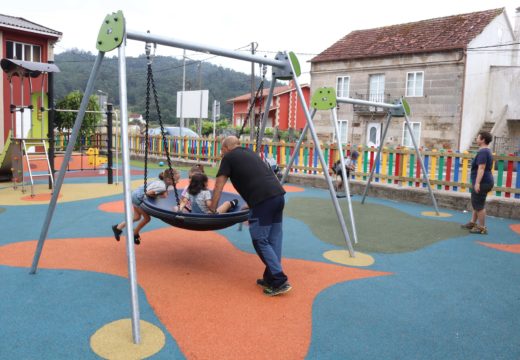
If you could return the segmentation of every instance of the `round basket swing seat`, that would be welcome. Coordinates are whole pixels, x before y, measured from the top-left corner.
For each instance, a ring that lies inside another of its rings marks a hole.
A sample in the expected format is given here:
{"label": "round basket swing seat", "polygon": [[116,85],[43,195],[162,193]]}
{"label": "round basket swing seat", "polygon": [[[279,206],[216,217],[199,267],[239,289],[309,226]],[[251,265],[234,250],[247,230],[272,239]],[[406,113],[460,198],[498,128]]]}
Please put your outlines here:
{"label": "round basket swing seat", "polygon": [[155,217],[172,226],[188,230],[201,231],[209,231],[223,229],[241,222],[247,221],[249,216],[249,209],[241,210],[245,203],[243,199],[237,194],[226,192],[221,193],[219,204],[235,199],[239,200],[238,205],[229,212],[221,214],[209,214],[180,212],[172,210],[177,206],[177,204],[174,192],[169,192],[167,197],[150,198],[146,197],[141,205],[142,209],[151,216]]}

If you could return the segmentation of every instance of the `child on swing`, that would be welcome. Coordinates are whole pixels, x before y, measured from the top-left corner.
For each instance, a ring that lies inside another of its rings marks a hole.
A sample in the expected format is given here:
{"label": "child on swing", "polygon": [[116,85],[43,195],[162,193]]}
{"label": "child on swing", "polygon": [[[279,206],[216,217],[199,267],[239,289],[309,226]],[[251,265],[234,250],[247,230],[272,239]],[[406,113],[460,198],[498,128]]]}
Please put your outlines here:
{"label": "child on swing", "polygon": [[[203,173],[204,175],[204,168],[202,164],[197,164],[193,166],[192,166],[188,173],[188,177],[190,181],[192,177],[192,176],[197,173]],[[192,211],[191,201],[188,200],[184,206],[183,209],[188,212]],[[187,197],[189,187],[185,187],[187,188],[184,188],[181,194],[181,199],[185,197]],[[177,207],[175,207],[173,211],[177,211]]]}
{"label": "child on swing", "polygon": [[215,212],[212,212],[209,208],[212,199],[211,194],[207,187],[208,183],[208,177],[203,173],[198,172],[192,175],[187,192],[182,198],[180,204],[179,209],[181,212],[189,201],[192,207],[191,212],[194,213],[210,214],[214,213],[219,214],[225,213],[238,205],[238,199],[234,199],[230,201],[226,201],[217,208]]}
{"label": "child on swing", "polygon": [[[152,181],[147,185],[146,194],[143,185],[136,189],[132,193],[133,217],[133,222],[140,221],[134,230],[134,243],[138,246],[140,243],[140,231],[144,226],[150,222],[150,217],[140,206],[143,201],[145,196],[152,197],[163,196],[167,196],[168,187],[179,181],[180,175],[179,171],[175,169],[168,169],[159,174],[159,180]],[[126,223],[124,222],[111,226],[116,240],[119,241]]]}

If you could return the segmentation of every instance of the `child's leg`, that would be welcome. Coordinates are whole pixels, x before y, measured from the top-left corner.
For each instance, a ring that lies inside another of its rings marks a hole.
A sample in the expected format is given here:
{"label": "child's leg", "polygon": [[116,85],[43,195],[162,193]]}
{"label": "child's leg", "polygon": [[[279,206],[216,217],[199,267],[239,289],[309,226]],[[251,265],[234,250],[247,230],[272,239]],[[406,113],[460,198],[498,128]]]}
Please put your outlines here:
{"label": "child's leg", "polygon": [[[141,217],[140,213],[142,210],[138,207],[135,205],[133,205],[133,222],[138,221]],[[125,220],[116,226],[118,230],[122,230],[125,228],[126,224]]]}
{"label": "child's leg", "polygon": [[142,217],[142,219],[137,225],[134,231],[134,235],[139,235],[140,230],[147,224],[151,221],[150,216],[140,208],[138,208],[138,210],[140,214],[138,219]]}
{"label": "child's leg", "polygon": [[238,204],[238,200],[236,199],[232,199],[234,200],[224,202],[224,203],[220,205],[217,209],[217,213],[221,214],[224,213],[228,212],[229,210]]}

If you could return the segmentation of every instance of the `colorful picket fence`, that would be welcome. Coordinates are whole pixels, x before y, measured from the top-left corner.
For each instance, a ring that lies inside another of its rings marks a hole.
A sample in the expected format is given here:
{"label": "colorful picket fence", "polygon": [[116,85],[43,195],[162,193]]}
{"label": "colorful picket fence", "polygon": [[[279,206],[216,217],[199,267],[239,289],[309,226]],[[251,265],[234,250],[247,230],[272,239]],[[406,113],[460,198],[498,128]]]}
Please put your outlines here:
{"label": "colorful picket fence", "polygon": [[[363,181],[367,180],[371,170],[375,166],[373,182],[412,187],[426,187],[424,180],[420,163],[413,148],[383,148],[380,159],[376,162],[377,149],[360,146],[356,147],[346,145],[344,151],[348,156],[354,149],[359,152],[355,173],[351,173],[353,179]],[[455,150],[420,150],[428,177],[434,189],[447,191],[468,192],[470,188],[470,165],[474,154],[467,152],[460,153]],[[182,138],[168,137],[166,146],[170,149],[170,156],[182,159],[214,163],[220,161],[220,152],[221,146],[220,139],[204,138]],[[520,157],[512,154],[494,154],[494,169],[495,187],[493,191],[496,196],[520,199],[520,176],[517,176],[517,169],[520,170]],[[303,143],[296,155],[295,161],[290,170],[291,173],[318,175],[323,173],[315,148],[313,143]],[[296,145],[295,143],[273,142],[263,142],[261,150],[263,157],[273,157],[283,170],[289,162]],[[321,147],[328,171],[339,158],[339,152],[335,144],[323,144]],[[153,156],[164,156],[164,145],[161,137],[150,137],[149,154]],[[145,138],[140,136],[134,136],[130,138],[131,153],[144,154]],[[243,145],[254,149],[254,144],[246,140]]]}

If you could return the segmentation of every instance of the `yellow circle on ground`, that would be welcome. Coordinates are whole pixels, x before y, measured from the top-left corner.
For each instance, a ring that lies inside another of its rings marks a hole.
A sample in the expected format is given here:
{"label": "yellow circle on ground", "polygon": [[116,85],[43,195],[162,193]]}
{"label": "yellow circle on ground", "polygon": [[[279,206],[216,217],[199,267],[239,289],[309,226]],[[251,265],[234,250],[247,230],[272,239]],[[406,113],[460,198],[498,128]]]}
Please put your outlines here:
{"label": "yellow circle on ground", "polygon": [[141,320],[140,323],[140,344],[134,344],[132,333],[132,324],[130,319],[122,319],[110,323],[102,327],[93,334],[90,340],[90,344],[93,351],[98,355],[106,359],[119,359],[123,360],[132,359],[143,359],[151,356],[160,351],[165,346],[165,336],[161,329],[151,323]]}
{"label": "yellow circle on ground", "polygon": [[345,250],[331,250],[324,253],[323,256],[327,259],[333,262],[351,266],[370,266],[375,262],[373,257],[367,254],[355,251],[355,257],[351,257],[349,252]]}
{"label": "yellow circle on ground", "polygon": [[443,218],[447,217],[451,217],[452,215],[448,213],[439,212],[438,214],[434,211],[425,211],[420,213],[422,214],[420,215],[431,217],[439,217]]}

